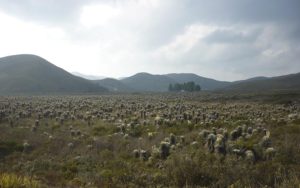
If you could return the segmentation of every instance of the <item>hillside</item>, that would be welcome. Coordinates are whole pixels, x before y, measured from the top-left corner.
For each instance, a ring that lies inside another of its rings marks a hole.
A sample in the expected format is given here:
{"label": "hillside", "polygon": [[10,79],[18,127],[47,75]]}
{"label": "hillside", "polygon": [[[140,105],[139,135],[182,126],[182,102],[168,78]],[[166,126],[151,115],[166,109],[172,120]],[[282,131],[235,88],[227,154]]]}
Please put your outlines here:
{"label": "hillside", "polygon": [[72,74],[79,77],[89,80],[101,80],[107,78],[103,76],[88,75],[77,72],[71,72],[71,74]]}
{"label": "hillside", "polygon": [[173,73],[171,74],[166,74],[166,76],[174,80],[175,82],[179,83],[183,83],[192,81],[201,86],[202,90],[212,90],[222,88],[229,85],[230,83],[231,82],[219,81],[212,79],[199,76],[195,74],[189,73]]}
{"label": "hillside", "polygon": [[201,86],[202,90],[235,91],[247,92],[258,91],[281,90],[300,90],[300,73],[268,78],[269,77],[256,77],[245,80],[241,80],[232,82],[220,81],[203,77],[190,73],[174,73],[162,75],[156,75],[143,72],[144,73],[138,73],[132,76],[124,78],[120,80],[109,78],[98,80],[89,80],[73,75],[62,69],[52,64],[46,60],[38,56],[32,55],[14,55],[0,58],[0,95],[17,94],[25,94],[72,93],[88,93],[108,91],[119,92],[163,92],[168,91],[169,84],[182,83],[193,81]]}
{"label": "hillside", "polygon": [[212,90],[222,88],[229,85],[231,83],[229,82],[219,81],[212,79],[199,76],[195,74],[189,73],[176,73],[161,75],[154,75],[147,73],[139,73],[129,77],[125,78],[120,81],[122,82],[130,87],[135,89],[139,91],[149,91],[160,92],[167,91],[168,89],[169,84],[179,83],[183,83],[192,81],[201,86],[202,90]]}
{"label": "hillside", "polygon": [[131,92],[135,90],[131,88],[122,82],[116,79],[110,78],[104,78],[106,79],[97,80],[93,80],[93,82],[99,84],[97,85],[102,86],[106,88],[110,91],[115,92]]}
{"label": "hillside", "polygon": [[153,92],[163,92],[168,90],[168,87],[170,83],[174,83],[176,82],[172,79],[164,75],[154,75],[147,73],[140,73],[133,75],[133,76],[122,79],[121,82],[138,91],[143,91],[148,92],[146,91]]}
{"label": "hillside", "polygon": [[99,92],[106,91],[106,89],[90,82],[90,81],[84,79],[73,75],[58,67],[52,64],[46,60],[38,56],[32,55],[15,55],[11,56],[0,58],[0,94],[30,94],[34,93],[38,94],[57,93],[78,93],[95,92]]}
{"label": "hillside", "polygon": [[260,76],[256,77],[254,77],[247,79],[234,81],[229,84],[228,86],[235,84],[247,82],[252,81],[259,81],[263,80],[268,79],[268,77]]}
{"label": "hillside", "polygon": [[224,90],[231,91],[229,90],[236,91],[245,91],[243,92],[252,91],[260,91],[281,90],[300,90],[300,73],[295,73],[297,74],[291,74],[282,76],[274,77],[266,78],[268,77],[260,77],[257,79],[250,79],[243,81],[239,81],[235,82],[228,86],[222,89]]}

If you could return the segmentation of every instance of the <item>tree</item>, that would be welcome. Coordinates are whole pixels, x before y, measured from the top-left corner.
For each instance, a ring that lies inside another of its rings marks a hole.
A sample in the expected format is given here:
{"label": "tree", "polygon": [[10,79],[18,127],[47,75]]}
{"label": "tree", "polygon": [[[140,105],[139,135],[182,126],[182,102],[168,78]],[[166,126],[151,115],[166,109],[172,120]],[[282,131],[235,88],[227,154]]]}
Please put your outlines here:
{"label": "tree", "polygon": [[200,91],[201,89],[200,85],[196,84],[195,83],[191,81],[192,82],[181,83],[183,84],[177,83],[173,84],[175,85],[169,84],[169,86],[168,90],[171,91],[179,92],[180,91],[187,91],[189,92]]}
{"label": "tree", "polygon": [[200,85],[196,85],[195,87],[195,91],[201,91],[201,89]]}
{"label": "tree", "polygon": [[168,91],[173,91],[173,86],[174,85],[170,84],[169,85]]}

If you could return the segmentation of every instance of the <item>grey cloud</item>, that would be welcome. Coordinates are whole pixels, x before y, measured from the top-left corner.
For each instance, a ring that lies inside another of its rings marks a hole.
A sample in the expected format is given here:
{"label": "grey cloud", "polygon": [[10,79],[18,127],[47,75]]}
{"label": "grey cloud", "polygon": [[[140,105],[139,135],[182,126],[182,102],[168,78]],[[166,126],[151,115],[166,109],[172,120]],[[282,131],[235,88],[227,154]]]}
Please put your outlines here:
{"label": "grey cloud", "polygon": [[[292,0],[288,1],[284,0],[265,0],[261,1],[247,0],[228,0],[224,1],[216,0],[175,0],[169,7],[164,13],[155,13],[153,16],[154,23],[148,26],[147,30],[143,31],[146,36],[143,42],[151,48],[154,48],[169,41],[176,35],[181,33],[185,27],[194,23],[201,23],[220,26],[243,25],[245,26],[255,24],[255,25],[274,24],[283,27],[289,27],[293,24],[295,28],[300,28],[299,20],[300,20],[300,0]],[[253,36],[246,36],[236,35],[231,37],[235,41],[240,40],[252,40],[257,33],[253,33]],[[230,33],[227,36],[230,41]],[[225,36],[223,36],[223,42],[225,42]]]}
{"label": "grey cloud", "polygon": [[[218,70],[218,72],[231,72],[231,76],[238,75],[244,75],[245,78],[253,76],[264,75],[269,76],[273,74],[286,73],[300,71],[299,57],[300,29],[300,0],[195,0],[163,0],[167,3],[162,9],[158,9],[151,12],[151,17],[146,19],[141,23],[136,23],[134,17],[140,17],[132,13],[129,22],[124,24],[118,22],[105,28],[96,28],[92,30],[86,30],[81,28],[77,30],[71,30],[80,26],[78,22],[81,7],[87,4],[102,2],[118,2],[127,0],[65,0],[61,1],[53,0],[22,0],[18,1],[6,0],[0,0],[0,10],[6,13],[27,21],[43,24],[58,25],[67,31],[72,41],[80,40],[86,45],[96,42],[102,44],[106,41],[112,42],[111,31],[121,35],[123,31],[131,33],[136,41],[128,41],[128,43],[135,43],[136,51],[140,50],[147,54],[169,43],[185,31],[185,28],[193,24],[203,24],[215,26],[222,28],[232,28],[230,29],[219,29],[198,42],[192,49],[182,56],[170,63],[162,59],[156,63],[164,67],[164,71],[178,69],[178,72],[183,71],[185,67],[194,67],[190,70],[199,70],[201,74],[201,67],[206,67],[202,70]],[[263,52],[279,46],[286,46],[289,50],[278,57],[274,59],[270,58],[261,58]],[[275,27],[274,35],[267,39],[266,45],[258,46],[256,42],[264,37],[262,32],[271,25]],[[212,47],[219,44],[226,45],[225,49],[219,52],[214,57],[207,58],[208,54],[215,49]],[[143,67],[151,66],[151,58],[144,57]],[[212,77],[217,77],[221,79],[222,75],[206,75]],[[117,45],[115,52],[121,46]],[[138,53],[132,50],[132,54]],[[247,30],[246,34],[241,31]],[[234,79],[234,77],[228,79]]]}
{"label": "grey cloud", "polygon": [[[216,0],[172,0],[164,10],[158,10],[153,13],[153,20],[147,20],[146,28],[136,28],[136,30],[141,29],[141,35],[147,35],[142,44],[146,47],[153,48],[166,42],[176,34],[180,33],[184,27],[196,22],[222,25],[259,23],[266,22],[285,23],[287,22],[299,25],[300,15],[300,0],[265,0],[261,1],[247,0],[228,0],[224,1]],[[48,24],[54,24],[67,25],[76,24],[76,20],[78,20],[80,8],[86,4],[102,2],[121,2],[127,0],[65,0],[61,1],[53,0],[24,0],[20,1],[4,0],[0,0],[0,10],[10,14],[15,15],[22,19],[27,19],[41,23]]]}
{"label": "grey cloud", "polygon": [[210,43],[245,43],[254,42],[261,31],[257,30],[250,33],[245,34],[239,31],[225,30],[220,29],[215,31],[203,39],[205,42]]}
{"label": "grey cloud", "polygon": [[6,13],[28,21],[41,23],[44,24],[60,25],[64,24],[73,23],[78,17],[79,12],[82,5],[94,2],[96,0],[85,0],[87,1],[79,0],[64,0],[60,1],[54,0],[24,0],[18,1],[4,0],[0,0],[0,10]]}
{"label": "grey cloud", "polygon": [[219,22],[230,23],[237,22],[241,23],[248,22],[246,23],[253,22],[257,23],[260,22],[267,22],[280,21],[297,22],[300,17],[300,1],[296,0],[265,0],[261,1],[245,0],[228,0],[224,1],[214,0],[206,0],[200,1],[192,0],[188,0],[186,6],[188,10],[186,15],[196,18],[209,22]]}
{"label": "grey cloud", "polygon": [[[244,25],[243,30],[246,31],[247,35],[241,34],[238,29],[242,26],[236,27],[236,30],[217,30],[201,40],[183,57],[175,60],[176,66],[181,67],[193,67],[193,70],[197,70],[200,72],[204,70],[210,70],[206,76],[226,80],[235,80],[236,78],[243,79],[255,76],[273,76],[286,74],[300,71],[299,57],[300,51],[300,47],[299,42],[295,42],[290,33],[295,33],[297,27],[290,27],[284,28],[280,27],[276,24],[271,25],[262,25],[260,24],[253,30],[250,25]],[[271,51],[275,50],[275,55],[270,57],[264,55],[264,51]],[[273,34],[264,33],[265,29],[271,26]],[[222,50],[213,53],[220,44]],[[285,50],[276,55],[276,50],[281,50],[282,47]],[[265,45],[257,45],[262,41],[267,40]],[[225,72],[222,74],[214,74],[217,72]],[[212,53],[214,55],[207,56]]]}
{"label": "grey cloud", "polygon": [[[175,18],[184,16],[186,20],[206,20],[210,22],[219,20],[231,22],[234,21],[239,21],[243,22],[250,21],[258,22],[267,21],[277,21],[281,20],[288,21],[298,21],[300,17],[299,6],[300,8],[300,0],[265,0],[261,1],[247,0],[228,0],[224,1],[216,0],[176,0],[171,3],[173,4],[177,4],[176,8],[172,11]],[[100,2],[121,2],[127,0],[65,0],[61,1],[53,0],[25,0],[19,1],[5,0],[1,0],[0,5],[3,11],[5,11],[22,16],[35,18],[39,19],[39,17],[48,18],[51,20],[54,18],[63,19],[65,18],[60,16],[69,16],[78,9],[81,5]]]}

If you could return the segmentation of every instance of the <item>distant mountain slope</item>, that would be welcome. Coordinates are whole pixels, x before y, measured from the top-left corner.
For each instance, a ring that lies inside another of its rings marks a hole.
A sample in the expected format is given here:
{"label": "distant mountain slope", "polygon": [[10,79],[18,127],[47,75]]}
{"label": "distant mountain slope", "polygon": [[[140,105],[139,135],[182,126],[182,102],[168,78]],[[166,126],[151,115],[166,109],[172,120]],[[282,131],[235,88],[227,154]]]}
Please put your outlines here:
{"label": "distant mountain slope", "polygon": [[163,92],[168,90],[168,87],[170,83],[174,83],[176,82],[172,79],[164,75],[154,75],[147,73],[139,73],[129,77],[125,78],[121,80],[120,81],[132,88],[138,91],[142,91],[159,92]]}
{"label": "distant mountain slope", "polygon": [[219,81],[212,79],[199,76],[195,74],[189,73],[173,73],[171,74],[166,74],[166,76],[172,79],[176,82],[178,83],[182,83],[186,82],[193,81],[201,86],[202,90],[212,90],[222,88],[231,84],[229,83],[231,82]]}
{"label": "distant mountain slope", "polygon": [[100,86],[102,86],[108,89],[110,90],[108,91],[119,92],[131,92],[135,90],[131,88],[124,83],[119,80],[111,78],[104,78],[106,79],[96,80],[91,81],[95,83],[96,83]]}
{"label": "distant mountain slope", "polygon": [[0,94],[20,94],[39,93],[43,94],[46,93],[51,93],[90,92],[97,92],[106,91],[106,89],[90,82],[90,81],[84,79],[73,75],[58,67],[50,63],[46,60],[38,56],[32,55],[27,55],[16,55],[0,58]]}
{"label": "distant mountain slope", "polygon": [[104,79],[107,77],[101,76],[87,75],[77,72],[71,72],[71,74],[72,74],[79,77],[90,80],[99,80]]}
{"label": "distant mountain slope", "polygon": [[147,73],[139,73],[137,74],[123,79],[119,81],[121,81],[125,84],[139,91],[149,91],[160,92],[167,91],[168,89],[169,84],[179,83],[183,83],[193,81],[197,84],[199,84],[203,90],[212,90],[220,88],[222,88],[229,85],[231,83],[229,82],[225,82],[203,77],[201,77],[195,74],[187,73],[176,73],[161,75],[154,75]]}
{"label": "distant mountain slope", "polygon": [[192,81],[200,85],[203,90],[240,91],[246,92],[253,91],[278,90],[300,90],[300,73],[268,78],[266,77],[256,77],[245,80],[230,82],[220,81],[199,76],[195,74],[187,73],[175,73],[163,75],[155,75],[147,73],[138,73],[132,76],[120,80],[109,78],[98,80],[88,80],[75,76],[60,68],[52,64],[39,56],[22,54],[24,55],[17,55],[0,58],[0,95],[17,94],[24,94],[73,93],[83,93],[108,91],[123,92],[134,92],[138,91],[143,92],[163,92],[168,90],[169,84],[182,83]]}
{"label": "distant mountain slope", "polygon": [[230,83],[230,85],[240,83],[252,81],[258,81],[268,79],[268,77],[258,76],[259,77],[255,77],[243,80],[234,81]]}
{"label": "distant mountain slope", "polygon": [[267,77],[259,77],[259,79],[250,79],[243,81],[234,82],[230,85],[224,88],[223,89],[223,90],[248,91],[257,91],[278,90],[300,90],[300,73],[295,73],[297,74],[291,74],[282,76],[266,78]]}

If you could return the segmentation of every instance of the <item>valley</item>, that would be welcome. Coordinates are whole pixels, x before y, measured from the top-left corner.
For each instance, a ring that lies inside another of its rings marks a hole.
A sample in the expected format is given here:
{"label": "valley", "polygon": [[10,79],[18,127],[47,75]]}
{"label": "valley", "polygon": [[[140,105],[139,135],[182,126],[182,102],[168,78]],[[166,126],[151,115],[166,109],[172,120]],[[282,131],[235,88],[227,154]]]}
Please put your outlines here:
{"label": "valley", "polygon": [[16,185],[23,182],[26,187],[186,187],[259,187],[263,186],[272,187],[294,187],[299,184],[299,173],[300,165],[299,160],[300,108],[299,93],[267,93],[260,95],[242,95],[203,93],[180,93],[178,94],[134,94],[79,96],[72,96],[0,97],[0,171],[5,173],[0,176],[0,184],[18,177],[15,181]]}

